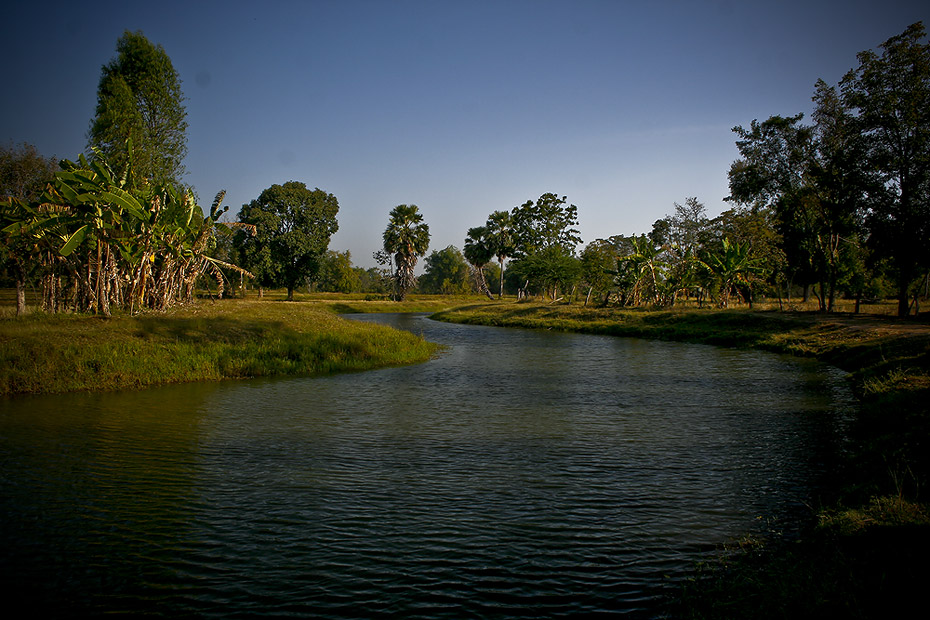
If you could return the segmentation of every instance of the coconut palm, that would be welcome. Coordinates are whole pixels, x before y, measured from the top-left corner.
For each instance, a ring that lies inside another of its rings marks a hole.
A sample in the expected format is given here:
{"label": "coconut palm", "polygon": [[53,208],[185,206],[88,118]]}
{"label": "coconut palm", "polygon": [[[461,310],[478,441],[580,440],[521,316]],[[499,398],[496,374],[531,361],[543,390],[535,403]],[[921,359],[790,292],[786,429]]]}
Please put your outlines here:
{"label": "coconut palm", "polygon": [[416,205],[399,205],[391,211],[388,225],[383,235],[384,251],[394,256],[395,270],[394,278],[395,296],[396,301],[403,301],[408,293],[415,285],[414,269],[419,257],[423,256],[428,251],[430,238],[428,225],[423,222],[423,217]]}

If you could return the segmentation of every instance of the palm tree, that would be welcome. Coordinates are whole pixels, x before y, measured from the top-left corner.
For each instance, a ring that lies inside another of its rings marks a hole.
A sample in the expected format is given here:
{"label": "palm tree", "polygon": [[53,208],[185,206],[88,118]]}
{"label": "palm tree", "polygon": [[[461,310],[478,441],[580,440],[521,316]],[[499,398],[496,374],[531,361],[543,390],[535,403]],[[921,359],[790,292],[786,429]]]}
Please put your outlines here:
{"label": "palm tree", "polygon": [[484,268],[491,260],[494,256],[493,249],[489,246],[487,235],[488,231],[487,227],[482,227],[469,228],[465,241],[463,253],[466,259],[473,267],[479,290],[484,293],[493,301],[493,296],[490,291],[485,278]]}
{"label": "palm tree", "polygon": [[393,255],[396,268],[394,277],[395,291],[395,299],[400,302],[405,299],[407,292],[413,288],[416,282],[414,275],[414,268],[419,257],[424,256],[428,249],[430,237],[428,224],[423,223],[423,218],[416,205],[399,205],[391,211],[389,222],[383,236],[385,252]]}
{"label": "palm tree", "polygon": [[500,284],[499,299],[503,295],[504,267],[505,260],[514,255],[516,242],[511,213],[507,211],[495,211],[489,217],[486,224],[488,245],[498,260],[500,267]]}

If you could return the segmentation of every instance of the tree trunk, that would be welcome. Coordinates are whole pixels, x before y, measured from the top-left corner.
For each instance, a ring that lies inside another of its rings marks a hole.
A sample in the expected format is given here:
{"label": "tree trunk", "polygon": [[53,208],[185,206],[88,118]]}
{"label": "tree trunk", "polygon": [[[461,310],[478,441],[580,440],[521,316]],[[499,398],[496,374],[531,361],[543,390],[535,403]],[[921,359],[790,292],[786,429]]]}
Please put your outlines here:
{"label": "tree trunk", "polygon": [[288,286],[287,289],[287,296],[286,300],[289,301],[293,301],[294,299],[293,294],[294,290],[294,286]]}
{"label": "tree trunk", "polygon": [[500,270],[500,280],[499,299],[502,298],[504,285],[504,260],[499,258]]}
{"label": "tree trunk", "polygon": [[17,276],[16,281],[16,315],[20,316],[24,315],[26,311],[25,294],[25,282],[21,277]]}
{"label": "tree trunk", "polygon": [[903,318],[909,316],[910,303],[908,291],[910,280],[907,276],[900,276],[898,284],[898,306],[897,313],[898,317]]}

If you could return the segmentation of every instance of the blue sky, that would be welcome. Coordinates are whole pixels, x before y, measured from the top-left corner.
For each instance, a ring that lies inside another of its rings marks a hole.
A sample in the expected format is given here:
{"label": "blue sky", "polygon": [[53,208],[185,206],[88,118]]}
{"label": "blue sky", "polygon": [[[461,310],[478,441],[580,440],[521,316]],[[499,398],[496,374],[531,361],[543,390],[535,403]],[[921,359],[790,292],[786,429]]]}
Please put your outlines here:
{"label": "blue sky", "polygon": [[924,1],[635,1],[566,0],[372,1],[354,0],[227,2],[193,1],[123,2],[18,3],[4,10],[6,60],[2,69],[4,97],[0,98],[0,142],[34,144],[43,155],[74,159],[85,149],[101,67],[115,56],[116,41],[125,30],[139,31],[165,48],[181,78],[189,117],[187,177],[206,206],[222,188],[232,215],[272,184],[297,180],[337,195],[340,228],[329,247],[351,251],[355,265],[372,266],[390,210],[398,204],[418,204],[432,230],[431,249],[462,245],[467,228],[482,224],[493,210],[507,210],[550,191],[577,205],[584,243],[600,237],[644,232],[689,196],[698,196],[713,217],[727,208],[727,169],[737,155],[731,128],[776,114],[809,113],[816,79],[834,83],[857,64],[856,53],[874,47],[918,20],[930,27],[930,8]]}

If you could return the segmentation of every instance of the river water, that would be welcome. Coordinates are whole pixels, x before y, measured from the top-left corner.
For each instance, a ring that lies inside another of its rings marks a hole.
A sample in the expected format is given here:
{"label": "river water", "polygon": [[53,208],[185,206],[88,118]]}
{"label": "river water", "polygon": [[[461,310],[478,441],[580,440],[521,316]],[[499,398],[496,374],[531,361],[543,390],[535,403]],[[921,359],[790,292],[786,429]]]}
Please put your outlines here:
{"label": "river water", "polygon": [[419,365],[324,377],[182,385],[133,392],[17,398],[0,402],[0,580],[9,609],[22,601],[31,611],[61,617],[122,613],[162,616],[370,618],[387,614],[408,618],[656,616],[665,597],[700,559],[743,532],[782,527],[818,496],[833,466],[852,401],[842,372],[813,362],[769,354],[676,343],[445,324],[417,315],[356,315],[354,319],[382,322],[413,331],[449,347],[434,360]]}

